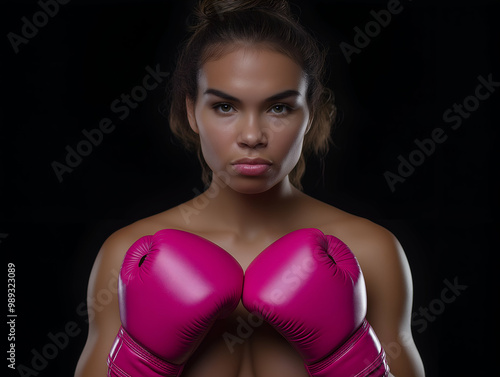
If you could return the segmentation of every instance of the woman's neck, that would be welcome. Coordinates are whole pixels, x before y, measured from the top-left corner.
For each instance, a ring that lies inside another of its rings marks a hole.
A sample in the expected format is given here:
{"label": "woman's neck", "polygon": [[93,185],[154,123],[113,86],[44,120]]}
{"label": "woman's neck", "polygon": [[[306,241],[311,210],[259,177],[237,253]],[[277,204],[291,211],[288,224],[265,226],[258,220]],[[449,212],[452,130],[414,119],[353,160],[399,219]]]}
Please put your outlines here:
{"label": "woman's neck", "polygon": [[245,238],[251,238],[254,236],[266,231],[270,227],[280,227],[285,223],[287,218],[290,219],[292,213],[296,210],[298,203],[297,199],[305,196],[289,182],[288,177],[270,189],[262,193],[254,194],[244,194],[236,191],[220,182],[213,181],[207,190],[203,193],[199,199],[207,203],[203,215],[209,216],[218,224],[213,224],[234,232]]}

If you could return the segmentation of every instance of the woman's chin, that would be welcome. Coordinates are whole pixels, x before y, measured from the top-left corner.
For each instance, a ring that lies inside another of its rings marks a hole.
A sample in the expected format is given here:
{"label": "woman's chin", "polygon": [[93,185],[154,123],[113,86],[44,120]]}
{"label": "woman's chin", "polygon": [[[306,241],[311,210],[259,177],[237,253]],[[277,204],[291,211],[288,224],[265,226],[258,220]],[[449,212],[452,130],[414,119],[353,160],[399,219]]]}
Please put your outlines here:
{"label": "woman's chin", "polygon": [[262,194],[275,189],[279,190],[279,186],[285,185],[289,185],[288,175],[283,176],[280,174],[276,174],[276,172],[268,171],[264,174],[254,176],[250,175],[239,174],[233,171],[226,171],[222,174],[213,175],[215,182],[218,186],[231,189],[234,193],[253,195]]}
{"label": "woman's chin", "polygon": [[261,183],[256,183],[252,182],[252,183],[241,184],[231,185],[231,189],[236,192],[242,194],[253,195],[260,194],[264,193],[268,191],[272,188],[272,185],[265,184]]}
{"label": "woman's chin", "polygon": [[276,189],[279,185],[283,183],[283,180],[270,179],[256,178],[250,178],[246,177],[241,179],[232,179],[228,186],[234,191],[238,193],[252,195],[262,194],[270,191]]}

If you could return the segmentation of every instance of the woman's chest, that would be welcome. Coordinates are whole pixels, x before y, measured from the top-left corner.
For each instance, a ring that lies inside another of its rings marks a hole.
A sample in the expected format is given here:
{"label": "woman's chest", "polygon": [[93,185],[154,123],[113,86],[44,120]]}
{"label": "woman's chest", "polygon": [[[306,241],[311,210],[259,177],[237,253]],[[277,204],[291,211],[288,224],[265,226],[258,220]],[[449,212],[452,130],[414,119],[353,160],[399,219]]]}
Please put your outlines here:
{"label": "woman's chest", "polygon": [[283,337],[257,315],[248,312],[241,304],[229,317],[218,320],[188,362],[182,376],[193,377],[302,377],[307,377],[302,358]]}
{"label": "woman's chest", "polygon": [[[183,376],[196,377],[307,377],[302,358],[292,346],[273,328],[257,314],[249,312],[240,302],[236,310],[226,318],[217,320],[186,366]],[[279,232],[268,233],[245,239],[229,234],[200,234],[204,237],[217,244],[236,259],[244,271],[261,252],[283,235]]]}
{"label": "woman's chest", "polygon": [[201,234],[201,236],[213,242],[222,248],[238,262],[245,272],[247,268],[259,255],[263,251],[270,245],[282,236],[288,232],[286,231],[283,232],[273,232],[263,233],[250,237],[242,237],[233,233],[209,233]]}

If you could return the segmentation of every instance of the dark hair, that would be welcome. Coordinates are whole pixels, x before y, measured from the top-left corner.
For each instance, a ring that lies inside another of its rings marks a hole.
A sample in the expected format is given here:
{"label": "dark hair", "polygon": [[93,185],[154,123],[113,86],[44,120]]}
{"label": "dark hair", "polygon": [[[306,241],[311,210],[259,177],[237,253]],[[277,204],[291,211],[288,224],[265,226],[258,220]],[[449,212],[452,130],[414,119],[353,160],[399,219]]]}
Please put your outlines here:
{"label": "dark hair", "polygon": [[183,43],[172,78],[169,121],[172,132],[190,149],[196,151],[203,168],[202,179],[207,186],[211,181],[211,172],[202,155],[199,137],[189,126],[185,103],[186,97],[196,102],[198,84],[197,79],[199,70],[205,62],[222,55],[235,45],[242,44],[262,44],[289,57],[301,66],[308,80],[307,101],[312,121],[311,126],[304,139],[303,151],[297,164],[289,174],[290,182],[298,188],[302,189],[300,181],[305,171],[305,160],[304,155],[313,152],[319,155],[328,151],[331,127],[334,121],[336,112],[333,93],[323,85],[324,66],[326,53],[312,36],[294,17],[287,0],[200,0],[193,13],[194,21],[190,29],[191,34]]}

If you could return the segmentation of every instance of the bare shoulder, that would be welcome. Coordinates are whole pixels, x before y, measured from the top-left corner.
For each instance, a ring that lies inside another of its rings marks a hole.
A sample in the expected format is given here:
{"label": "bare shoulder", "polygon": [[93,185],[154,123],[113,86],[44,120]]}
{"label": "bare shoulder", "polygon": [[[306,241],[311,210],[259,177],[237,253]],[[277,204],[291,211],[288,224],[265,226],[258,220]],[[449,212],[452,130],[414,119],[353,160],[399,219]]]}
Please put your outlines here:
{"label": "bare shoulder", "polygon": [[113,260],[116,258],[122,260],[126,252],[135,241],[144,236],[148,235],[152,235],[162,229],[184,229],[177,206],[173,208],[165,211],[136,221],[128,225],[113,232],[105,241],[102,246],[100,253],[104,257],[108,257]]}
{"label": "bare shoulder", "polygon": [[[89,297],[98,296],[100,291],[108,290],[111,285],[116,283],[119,272],[126,253],[133,244],[142,237],[148,235],[152,235],[162,229],[169,228],[177,228],[175,221],[169,221],[169,216],[164,213],[160,213],[137,221],[113,232],[103,243],[96,257],[90,276],[88,289]],[[109,309],[114,312],[110,317],[118,318],[118,306],[112,304],[100,313],[103,314]],[[94,321],[95,325],[99,325],[99,321]]]}
{"label": "bare shoulder", "polygon": [[78,363],[75,374],[76,377],[106,376],[107,367],[106,358],[121,324],[119,313],[118,297],[117,293],[118,289],[117,285],[120,268],[126,253],[132,244],[145,235],[151,235],[164,228],[178,228],[178,222],[167,211],[162,213],[139,220],[114,232],[105,240],[100,249],[94,263],[89,280],[87,298],[87,307],[89,330],[87,341]]}
{"label": "bare shoulder", "polygon": [[326,234],[333,235],[342,240],[351,250],[357,258],[362,270],[365,281],[367,296],[367,318],[386,351],[391,371],[394,375],[421,376],[425,375],[424,367],[412,337],[411,326],[411,313],[413,292],[411,271],[403,248],[392,232],[377,224],[367,219],[347,213],[336,208],[325,205],[319,212],[323,213],[322,218],[329,219],[319,228]]}
{"label": "bare shoulder", "polygon": [[401,260],[404,256],[404,252],[399,242],[392,232],[368,219],[349,213],[324,203],[320,210],[322,222],[319,228],[326,234],[335,236],[341,240],[348,246],[358,259],[364,270],[374,266],[387,267],[396,264],[401,264]]}
{"label": "bare shoulder", "polygon": [[[400,310],[406,311],[411,304],[412,292],[412,278],[410,268],[404,251],[399,241],[391,231],[365,218],[351,214],[331,206],[325,205],[320,212],[324,222],[320,228],[324,233],[335,236],[344,242],[351,250],[358,260],[364,275],[370,308],[375,309],[379,303],[386,303],[391,299],[393,303],[400,302]],[[398,313],[403,315],[408,313]]]}
{"label": "bare shoulder", "polygon": [[137,221],[113,232],[103,243],[96,257],[90,276],[88,289],[89,295],[98,295],[99,291],[106,290],[110,286],[111,282],[116,282],[122,263],[126,253],[133,243],[142,237],[147,235],[151,235],[164,228],[169,226],[167,222],[161,223],[162,216],[158,215],[154,215]]}

